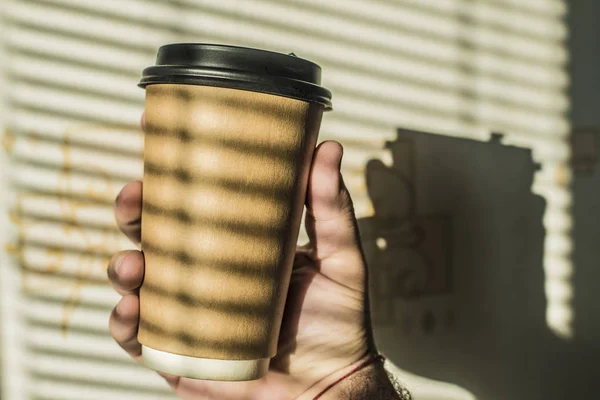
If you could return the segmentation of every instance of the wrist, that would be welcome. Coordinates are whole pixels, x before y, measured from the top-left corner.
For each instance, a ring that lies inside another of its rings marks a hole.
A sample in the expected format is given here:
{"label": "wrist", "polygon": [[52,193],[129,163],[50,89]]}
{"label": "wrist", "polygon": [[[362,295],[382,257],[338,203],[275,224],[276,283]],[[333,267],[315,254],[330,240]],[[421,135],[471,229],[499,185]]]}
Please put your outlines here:
{"label": "wrist", "polygon": [[398,394],[384,367],[384,358],[375,354],[369,354],[351,365],[329,376],[318,383],[303,394],[296,400],[364,400],[368,399],[391,400],[410,400],[410,395],[405,390],[402,394],[402,397]]}
{"label": "wrist", "polygon": [[374,361],[377,354],[369,352],[359,360],[329,375],[318,382],[307,390],[295,400],[312,400],[316,399],[321,400],[325,399],[325,393],[329,391],[343,380],[368,363]]}
{"label": "wrist", "polygon": [[410,396],[407,391],[402,396],[397,392],[386,371],[382,361],[368,366],[345,379],[322,396],[319,400],[411,400]]}

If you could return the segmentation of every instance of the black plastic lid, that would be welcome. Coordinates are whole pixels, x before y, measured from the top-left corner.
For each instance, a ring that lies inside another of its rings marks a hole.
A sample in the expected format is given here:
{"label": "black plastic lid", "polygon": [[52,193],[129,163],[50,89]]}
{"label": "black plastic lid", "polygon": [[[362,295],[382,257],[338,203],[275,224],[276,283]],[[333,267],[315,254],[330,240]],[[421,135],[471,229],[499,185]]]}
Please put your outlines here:
{"label": "black plastic lid", "polygon": [[296,56],[255,49],[225,45],[180,43],[162,46],[158,52],[156,65],[144,69],[142,79],[138,85],[143,88],[152,84],[188,84],[225,87],[273,94],[298,99],[323,105],[327,110],[331,109],[331,92],[320,85],[321,81],[321,68],[316,64]]}

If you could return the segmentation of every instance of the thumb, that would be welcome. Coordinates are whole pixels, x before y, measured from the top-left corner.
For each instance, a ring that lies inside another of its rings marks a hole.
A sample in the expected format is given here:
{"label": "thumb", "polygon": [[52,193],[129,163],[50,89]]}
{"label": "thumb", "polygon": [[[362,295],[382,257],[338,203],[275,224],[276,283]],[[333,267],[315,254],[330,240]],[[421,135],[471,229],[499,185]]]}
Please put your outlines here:
{"label": "thumb", "polygon": [[315,258],[321,260],[345,253],[357,253],[362,258],[353,207],[351,198],[341,176],[340,170],[343,148],[339,143],[332,141],[325,141],[315,149],[308,186],[307,197],[306,229],[310,239]]}

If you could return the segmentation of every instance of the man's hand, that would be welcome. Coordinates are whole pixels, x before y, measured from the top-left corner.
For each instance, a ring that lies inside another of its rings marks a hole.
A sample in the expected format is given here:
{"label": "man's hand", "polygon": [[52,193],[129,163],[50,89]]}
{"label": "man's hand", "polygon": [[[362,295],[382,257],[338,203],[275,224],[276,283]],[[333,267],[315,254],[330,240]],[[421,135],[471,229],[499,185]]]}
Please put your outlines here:
{"label": "man's hand", "polygon": [[[276,356],[271,362],[269,373],[261,380],[245,382],[227,382],[203,381],[177,377],[162,374],[182,399],[232,399],[283,400],[301,398],[310,389],[314,390],[332,377],[342,374],[375,353],[367,300],[367,271],[359,241],[351,199],[340,174],[342,146],[335,142],[324,142],[316,149],[310,176],[307,197],[306,229],[311,243],[297,249]],[[114,287],[123,297],[113,311],[110,320],[110,332],[117,342],[137,361],[141,361],[141,346],[137,339],[139,312],[138,289],[142,283],[144,272],[144,259],[141,251],[126,251],[114,255],[108,267],[108,275]],[[142,182],[133,182],[124,187],[116,200],[115,215],[120,229],[139,246],[140,241]]]}

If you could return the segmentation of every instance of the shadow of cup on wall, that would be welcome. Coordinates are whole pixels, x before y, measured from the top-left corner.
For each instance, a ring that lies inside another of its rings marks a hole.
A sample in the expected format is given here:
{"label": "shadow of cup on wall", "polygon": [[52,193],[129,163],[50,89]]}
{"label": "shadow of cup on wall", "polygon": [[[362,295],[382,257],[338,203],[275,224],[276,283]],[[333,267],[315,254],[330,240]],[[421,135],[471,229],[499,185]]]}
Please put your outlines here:
{"label": "shadow of cup on wall", "polygon": [[[464,387],[478,399],[528,399],[559,398],[544,396],[544,354],[554,340],[545,323],[545,306],[543,256],[545,232],[542,223],[545,207],[544,200],[530,191],[537,166],[528,149],[502,145],[502,135],[494,135],[486,142],[404,130],[399,130],[397,140],[386,143],[394,162],[390,167],[377,160],[371,160],[366,167],[367,189],[375,211],[373,217],[361,219],[359,225],[370,269],[371,306],[377,339],[382,351],[397,365],[411,373]],[[451,397],[465,399],[473,397]]]}

